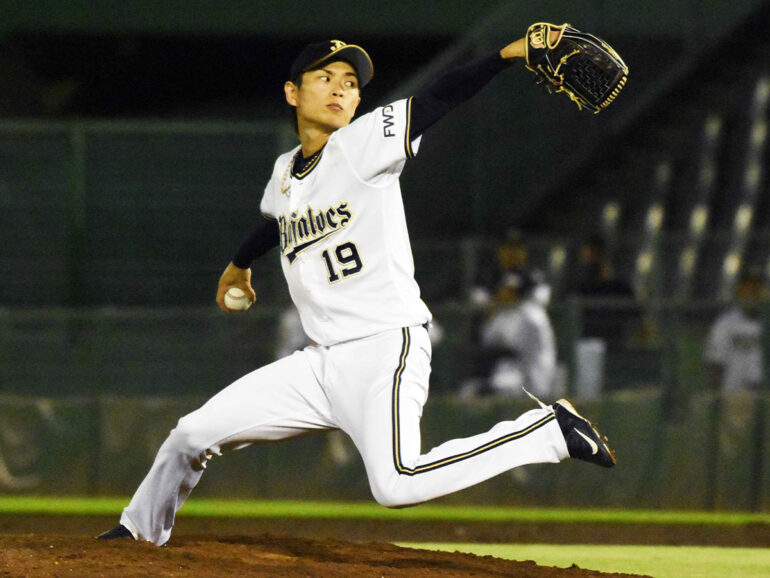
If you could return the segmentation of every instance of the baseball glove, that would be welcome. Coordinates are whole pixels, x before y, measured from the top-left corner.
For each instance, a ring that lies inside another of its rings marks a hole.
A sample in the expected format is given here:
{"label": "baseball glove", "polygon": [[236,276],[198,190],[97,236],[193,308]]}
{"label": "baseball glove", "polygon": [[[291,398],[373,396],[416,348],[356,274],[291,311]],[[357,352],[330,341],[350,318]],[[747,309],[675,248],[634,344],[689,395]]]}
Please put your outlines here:
{"label": "baseball glove", "polygon": [[[597,113],[613,102],[627,81],[628,75],[628,67],[614,49],[601,39],[591,34],[582,32],[566,23],[560,26],[541,22],[528,27],[526,38],[526,67],[537,75],[538,83],[545,84],[550,92],[564,92],[581,108],[585,107]],[[557,32],[558,36],[555,42],[551,41],[551,31]]]}

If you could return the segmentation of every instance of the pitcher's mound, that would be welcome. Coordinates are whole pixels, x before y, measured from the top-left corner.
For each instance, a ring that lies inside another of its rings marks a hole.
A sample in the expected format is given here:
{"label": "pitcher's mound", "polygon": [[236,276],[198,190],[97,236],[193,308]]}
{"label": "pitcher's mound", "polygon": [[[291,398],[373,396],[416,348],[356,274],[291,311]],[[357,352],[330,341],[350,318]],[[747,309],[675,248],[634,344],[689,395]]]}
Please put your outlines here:
{"label": "pitcher's mound", "polygon": [[628,574],[609,574],[572,567],[567,569],[541,566],[531,561],[513,561],[467,554],[410,549],[377,542],[357,543],[338,540],[285,537],[266,534],[254,537],[181,536],[173,538],[165,548],[128,540],[98,541],[88,536],[0,535],[0,576],[129,576],[133,575],[189,577],[239,576],[304,577],[378,577],[407,576],[411,578],[473,576],[544,577],[632,576]]}

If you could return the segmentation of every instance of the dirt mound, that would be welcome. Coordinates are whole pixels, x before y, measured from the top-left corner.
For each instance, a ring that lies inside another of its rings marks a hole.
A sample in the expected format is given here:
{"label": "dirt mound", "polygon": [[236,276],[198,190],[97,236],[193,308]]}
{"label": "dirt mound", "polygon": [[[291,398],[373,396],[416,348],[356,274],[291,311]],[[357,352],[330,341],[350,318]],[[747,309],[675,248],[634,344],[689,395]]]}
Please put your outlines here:
{"label": "dirt mound", "polygon": [[361,543],[338,540],[286,537],[267,534],[254,537],[238,537],[185,536],[173,538],[167,546],[161,548],[128,540],[98,541],[90,537],[28,534],[24,535],[0,536],[0,577],[33,576],[120,576],[139,575],[183,577],[187,576],[356,577],[377,577],[408,576],[412,578],[474,576],[545,577],[632,576],[627,574],[608,574],[574,567],[565,569],[540,566],[531,561],[509,561],[487,556],[483,557],[468,554],[408,549],[385,543],[371,542]]}

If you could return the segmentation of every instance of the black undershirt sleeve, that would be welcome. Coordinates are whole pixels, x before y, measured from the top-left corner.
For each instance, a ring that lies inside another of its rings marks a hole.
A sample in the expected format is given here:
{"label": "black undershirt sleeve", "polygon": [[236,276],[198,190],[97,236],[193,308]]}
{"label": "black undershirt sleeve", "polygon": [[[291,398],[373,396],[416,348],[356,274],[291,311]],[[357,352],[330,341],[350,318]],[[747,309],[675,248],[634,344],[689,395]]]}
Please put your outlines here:
{"label": "black undershirt sleeve", "polygon": [[411,131],[410,138],[415,139],[454,108],[477,93],[497,74],[510,66],[510,62],[501,57],[499,51],[494,51],[477,58],[467,64],[451,70],[433,81],[413,96],[411,110]]}
{"label": "black undershirt sleeve", "polygon": [[239,248],[235,254],[232,260],[233,265],[242,269],[249,268],[253,260],[263,255],[273,248],[279,245],[279,233],[277,222],[262,217]]}

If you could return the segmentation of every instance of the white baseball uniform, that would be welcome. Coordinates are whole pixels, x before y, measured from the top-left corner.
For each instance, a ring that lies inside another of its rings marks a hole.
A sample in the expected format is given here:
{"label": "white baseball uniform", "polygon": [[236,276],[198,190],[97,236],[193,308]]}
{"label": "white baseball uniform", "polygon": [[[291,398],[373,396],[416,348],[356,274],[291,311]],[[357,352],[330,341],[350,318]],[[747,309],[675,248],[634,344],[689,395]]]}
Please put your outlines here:
{"label": "white baseball uniform", "polygon": [[710,329],[703,357],[709,362],[722,366],[724,370],[722,389],[724,393],[732,393],[755,390],[763,380],[763,361],[761,341],[762,324],[760,319],[747,315],[740,307],[735,306],[721,314]]}
{"label": "white baseball uniform", "polygon": [[[557,354],[555,337],[546,308],[536,298],[525,298],[514,305],[500,310],[484,324],[481,330],[482,345],[508,348],[516,357],[515,361],[509,361],[504,358],[496,363],[490,378],[492,387],[497,391],[509,390],[506,373],[510,371],[518,371],[527,390],[540,397],[547,398],[553,396],[556,384]],[[517,395],[521,390],[517,387],[515,392],[506,391]]]}
{"label": "white baseball uniform", "polygon": [[349,435],[362,456],[374,498],[384,506],[397,507],[415,504],[460,490],[522,464],[563,461],[569,455],[563,435],[551,409],[536,408],[513,420],[498,423],[485,433],[444,443],[426,453],[421,453],[420,418],[427,398],[432,348],[425,325],[432,318],[416,283],[399,182],[405,161],[417,151],[419,139],[410,139],[410,98],[367,113],[331,135],[321,153],[301,174],[291,174],[296,149],[279,157],[261,203],[262,214],[277,221],[280,234],[280,259],[291,294],[306,333],[317,343],[244,376],[180,421],[160,449],[152,467],[120,519],[134,536],[161,545],[169,539],[175,516],[212,456],[260,441],[283,439],[311,431],[340,429]]}

